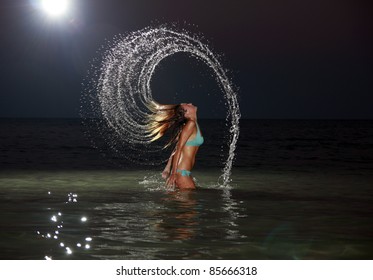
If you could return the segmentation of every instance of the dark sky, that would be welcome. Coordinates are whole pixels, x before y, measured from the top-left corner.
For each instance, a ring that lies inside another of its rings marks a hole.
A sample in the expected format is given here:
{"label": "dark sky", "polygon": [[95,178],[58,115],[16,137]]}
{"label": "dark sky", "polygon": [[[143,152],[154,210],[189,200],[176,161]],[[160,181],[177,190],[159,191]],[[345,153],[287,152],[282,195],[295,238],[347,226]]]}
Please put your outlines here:
{"label": "dark sky", "polygon": [[[373,119],[372,16],[372,1],[352,0],[279,0],[221,1],[191,0],[187,1],[165,0],[71,0],[72,8],[67,17],[56,20],[51,19],[33,5],[38,0],[1,0],[0,11],[1,68],[0,117],[78,117],[83,80],[97,49],[116,34],[134,31],[150,25],[172,22],[191,23],[190,31],[202,33],[213,50],[222,55],[222,62],[231,72],[232,81],[239,89],[240,106],[243,118],[310,118],[343,119]],[[154,79],[154,95],[167,100],[173,92],[188,93],[192,102],[199,106],[202,117],[220,117],[208,111],[210,104],[208,98],[197,98],[207,91],[219,91],[213,80],[197,71],[193,71],[193,67],[204,67],[195,65],[186,58],[176,56],[173,60],[165,61]]]}

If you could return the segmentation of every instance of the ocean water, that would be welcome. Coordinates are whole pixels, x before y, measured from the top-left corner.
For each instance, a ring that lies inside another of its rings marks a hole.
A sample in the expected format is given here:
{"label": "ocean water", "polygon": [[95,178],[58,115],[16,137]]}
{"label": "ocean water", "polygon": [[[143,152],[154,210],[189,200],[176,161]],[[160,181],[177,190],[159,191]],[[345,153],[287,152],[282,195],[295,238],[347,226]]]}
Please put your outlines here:
{"label": "ocean water", "polygon": [[192,191],[167,190],[161,177],[162,166],[135,165],[109,152],[104,145],[98,150],[92,147],[79,120],[59,119],[1,119],[0,124],[0,225],[0,259],[265,259],[373,259],[373,121],[279,120],[240,120],[240,135],[229,188],[218,186],[225,155],[225,126],[220,120],[198,120],[206,142],[199,151],[193,173],[199,189]]}

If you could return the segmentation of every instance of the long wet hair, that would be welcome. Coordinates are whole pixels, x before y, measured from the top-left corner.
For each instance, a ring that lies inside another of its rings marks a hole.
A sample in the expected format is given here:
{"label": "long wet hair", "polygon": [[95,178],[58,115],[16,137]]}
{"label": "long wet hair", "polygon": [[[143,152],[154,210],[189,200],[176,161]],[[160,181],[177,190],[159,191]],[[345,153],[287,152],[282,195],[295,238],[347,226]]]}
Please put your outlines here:
{"label": "long wet hair", "polygon": [[180,134],[184,125],[187,121],[184,115],[185,111],[180,104],[174,105],[163,105],[153,101],[147,105],[148,109],[152,112],[148,117],[147,132],[150,139],[150,143],[160,138],[169,130],[171,130],[171,135],[170,139],[163,148],[166,148],[177,142]]}

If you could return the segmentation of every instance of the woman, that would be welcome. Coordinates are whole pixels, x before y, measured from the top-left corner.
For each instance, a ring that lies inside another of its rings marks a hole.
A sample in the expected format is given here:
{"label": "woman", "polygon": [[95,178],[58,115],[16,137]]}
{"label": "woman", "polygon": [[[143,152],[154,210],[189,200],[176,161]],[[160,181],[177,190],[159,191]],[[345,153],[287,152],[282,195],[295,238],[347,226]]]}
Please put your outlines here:
{"label": "woman", "polygon": [[190,103],[183,103],[176,105],[162,105],[154,102],[149,105],[149,109],[154,113],[149,118],[149,124],[148,129],[149,135],[153,137],[150,141],[155,141],[164,135],[167,131],[171,130],[171,138],[165,147],[175,144],[175,147],[161,176],[166,179],[166,186],[171,187],[177,186],[181,189],[195,189],[195,184],[191,175],[191,171],[194,165],[196,156],[199,146],[203,144],[204,140],[203,136],[201,134],[197,121],[197,107]]}

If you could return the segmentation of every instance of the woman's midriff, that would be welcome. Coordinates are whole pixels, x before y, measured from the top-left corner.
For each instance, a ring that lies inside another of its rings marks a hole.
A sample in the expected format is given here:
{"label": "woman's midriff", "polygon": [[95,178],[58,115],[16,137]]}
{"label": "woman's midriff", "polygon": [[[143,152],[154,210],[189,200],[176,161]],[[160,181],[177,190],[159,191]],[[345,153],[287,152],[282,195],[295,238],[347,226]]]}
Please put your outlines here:
{"label": "woman's midriff", "polygon": [[[198,150],[198,147],[186,146],[184,146],[179,162],[177,170],[186,170],[191,171],[194,165],[195,159],[196,154]],[[189,176],[183,176],[178,172],[177,171],[176,184],[179,188],[189,188],[193,189],[195,188],[195,184],[191,175]]]}
{"label": "woman's midriff", "polygon": [[198,150],[198,147],[184,146],[184,147],[181,154],[177,168],[178,169],[182,169],[191,171],[194,165],[195,159],[196,154]]}

